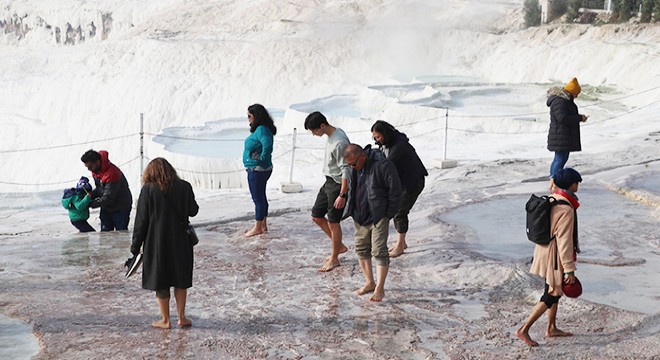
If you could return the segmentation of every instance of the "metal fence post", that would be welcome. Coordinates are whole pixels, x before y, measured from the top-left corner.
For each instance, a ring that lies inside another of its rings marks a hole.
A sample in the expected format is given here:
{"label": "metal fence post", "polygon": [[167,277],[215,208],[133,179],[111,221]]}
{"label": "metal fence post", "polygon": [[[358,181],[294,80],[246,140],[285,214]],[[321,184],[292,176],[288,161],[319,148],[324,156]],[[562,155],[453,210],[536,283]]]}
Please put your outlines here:
{"label": "metal fence post", "polygon": [[295,193],[302,192],[302,184],[293,181],[293,175],[295,156],[296,140],[297,132],[297,128],[293,128],[292,138],[291,159],[290,166],[289,179],[288,183],[281,183],[281,191],[284,193]]}
{"label": "metal fence post", "polygon": [[140,177],[141,177],[144,171],[144,122],[143,113],[140,113]]}

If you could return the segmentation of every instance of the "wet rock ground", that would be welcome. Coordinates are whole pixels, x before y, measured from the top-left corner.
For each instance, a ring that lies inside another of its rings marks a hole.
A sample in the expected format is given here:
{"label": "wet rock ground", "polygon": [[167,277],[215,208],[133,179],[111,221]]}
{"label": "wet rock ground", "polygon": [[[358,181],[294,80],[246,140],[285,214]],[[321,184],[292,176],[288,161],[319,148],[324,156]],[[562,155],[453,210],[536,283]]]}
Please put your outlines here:
{"label": "wet rock ground", "polygon": [[[346,242],[352,250],[342,256],[342,266],[326,274],[315,271],[329,252],[329,240],[310,222],[308,209],[274,209],[267,234],[245,239],[242,233],[250,227],[250,220],[237,218],[235,214],[250,208],[247,194],[229,194],[221,199],[227,204],[242,204],[222,221],[213,210],[200,214],[198,232],[202,242],[195,249],[194,285],[189,292],[187,312],[193,323],[193,328],[164,330],[151,328],[150,323],[159,317],[154,293],[140,289],[141,272],[125,280],[123,263],[129,255],[130,233],[73,234],[60,219],[44,215],[56,208],[15,212],[0,219],[2,254],[0,261],[0,304],[5,315],[23,320],[31,326],[42,348],[36,359],[395,359],[471,359],[606,358],[660,359],[660,314],[625,310],[585,298],[561,300],[558,323],[561,328],[575,333],[575,337],[544,339],[545,316],[532,328],[531,336],[542,344],[537,348],[529,348],[511,334],[521,325],[542,292],[542,281],[529,275],[527,253],[513,259],[499,258],[481,248],[475,231],[444,219],[460,205],[485,203],[502,196],[518,197],[529,192],[543,192],[546,183],[519,184],[500,183],[487,176],[478,176],[484,164],[464,167],[461,174],[433,171],[427,189],[413,211],[408,253],[392,261],[384,303],[373,303],[354,293],[363,281],[353,249],[352,225],[349,220],[342,223]],[[634,246],[634,237],[657,230],[657,219],[649,215],[653,209],[640,205],[630,205],[625,217],[641,219],[622,242],[620,232],[599,231],[602,248],[619,243],[621,252]],[[521,161],[495,165],[506,174],[517,174],[529,165]],[[202,208],[224,207],[216,197],[199,198]],[[605,185],[589,186],[586,193],[604,191]],[[611,250],[600,248],[600,259],[612,255]],[[310,193],[299,194],[301,204],[309,201]],[[581,228],[589,235],[588,218]],[[591,273],[612,272],[609,266]],[[504,227],[520,227],[513,220]],[[648,263],[633,263],[629,266],[644,266]],[[647,291],[658,293],[651,285]],[[173,321],[177,320],[172,303]],[[635,202],[622,196],[622,201]]]}

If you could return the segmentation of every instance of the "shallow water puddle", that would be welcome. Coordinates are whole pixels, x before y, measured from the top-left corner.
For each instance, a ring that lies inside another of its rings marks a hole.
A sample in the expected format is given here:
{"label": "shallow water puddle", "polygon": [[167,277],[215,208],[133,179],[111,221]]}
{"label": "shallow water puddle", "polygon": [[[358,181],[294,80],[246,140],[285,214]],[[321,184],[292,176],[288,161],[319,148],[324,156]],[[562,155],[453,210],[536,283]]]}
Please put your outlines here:
{"label": "shallow water puddle", "polygon": [[[654,314],[660,311],[660,304],[655,293],[649,293],[648,289],[656,286],[656,275],[660,267],[660,251],[652,245],[657,234],[658,221],[651,216],[652,208],[633,202],[624,196],[590,185],[583,185],[578,193],[582,205],[578,211],[581,253],[578,257],[578,275],[584,287],[583,299],[637,312]],[[524,206],[529,194],[500,197],[459,207],[442,216],[443,221],[463,226],[468,234],[468,247],[492,259],[506,263],[529,263],[533,254],[533,244],[527,240],[525,233],[525,215]]]}

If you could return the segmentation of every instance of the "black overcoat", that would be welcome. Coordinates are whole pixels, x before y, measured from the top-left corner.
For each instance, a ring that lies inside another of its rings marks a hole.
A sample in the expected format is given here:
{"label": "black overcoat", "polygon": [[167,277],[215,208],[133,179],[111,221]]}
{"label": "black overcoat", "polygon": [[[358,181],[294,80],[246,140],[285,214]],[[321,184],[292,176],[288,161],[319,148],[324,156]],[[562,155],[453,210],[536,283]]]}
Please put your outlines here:
{"label": "black overcoat", "polygon": [[547,100],[547,106],[550,107],[550,116],[551,120],[548,134],[547,147],[549,151],[566,151],[570,152],[577,151],[581,151],[580,128],[580,124],[582,117],[578,112],[578,107],[574,102],[572,96],[563,90],[557,90],[554,92],[549,91],[549,96]]}
{"label": "black overcoat", "polygon": [[185,289],[192,286],[193,260],[193,245],[186,240],[184,225],[188,223],[188,217],[197,215],[199,209],[191,185],[183,180],[176,180],[168,194],[163,193],[155,184],[145,184],[141,190],[138,202],[131,248],[131,253],[137,253],[143,246],[142,288],[152,290],[164,290],[172,287]]}

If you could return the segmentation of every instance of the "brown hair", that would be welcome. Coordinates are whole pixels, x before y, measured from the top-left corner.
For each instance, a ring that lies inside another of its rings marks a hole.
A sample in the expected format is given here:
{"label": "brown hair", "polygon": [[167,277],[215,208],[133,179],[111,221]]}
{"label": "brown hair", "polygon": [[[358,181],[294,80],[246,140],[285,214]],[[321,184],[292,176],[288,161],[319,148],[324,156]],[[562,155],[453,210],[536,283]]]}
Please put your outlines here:
{"label": "brown hair", "polygon": [[174,182],[179,179],[175,169],[172,166],[166,159],[158,157],[160,158],[153,159],[147,166],[142,177],[142,181],[143,185],[148,184],[155,184],[162,192],[167,193],[171,188]]}

